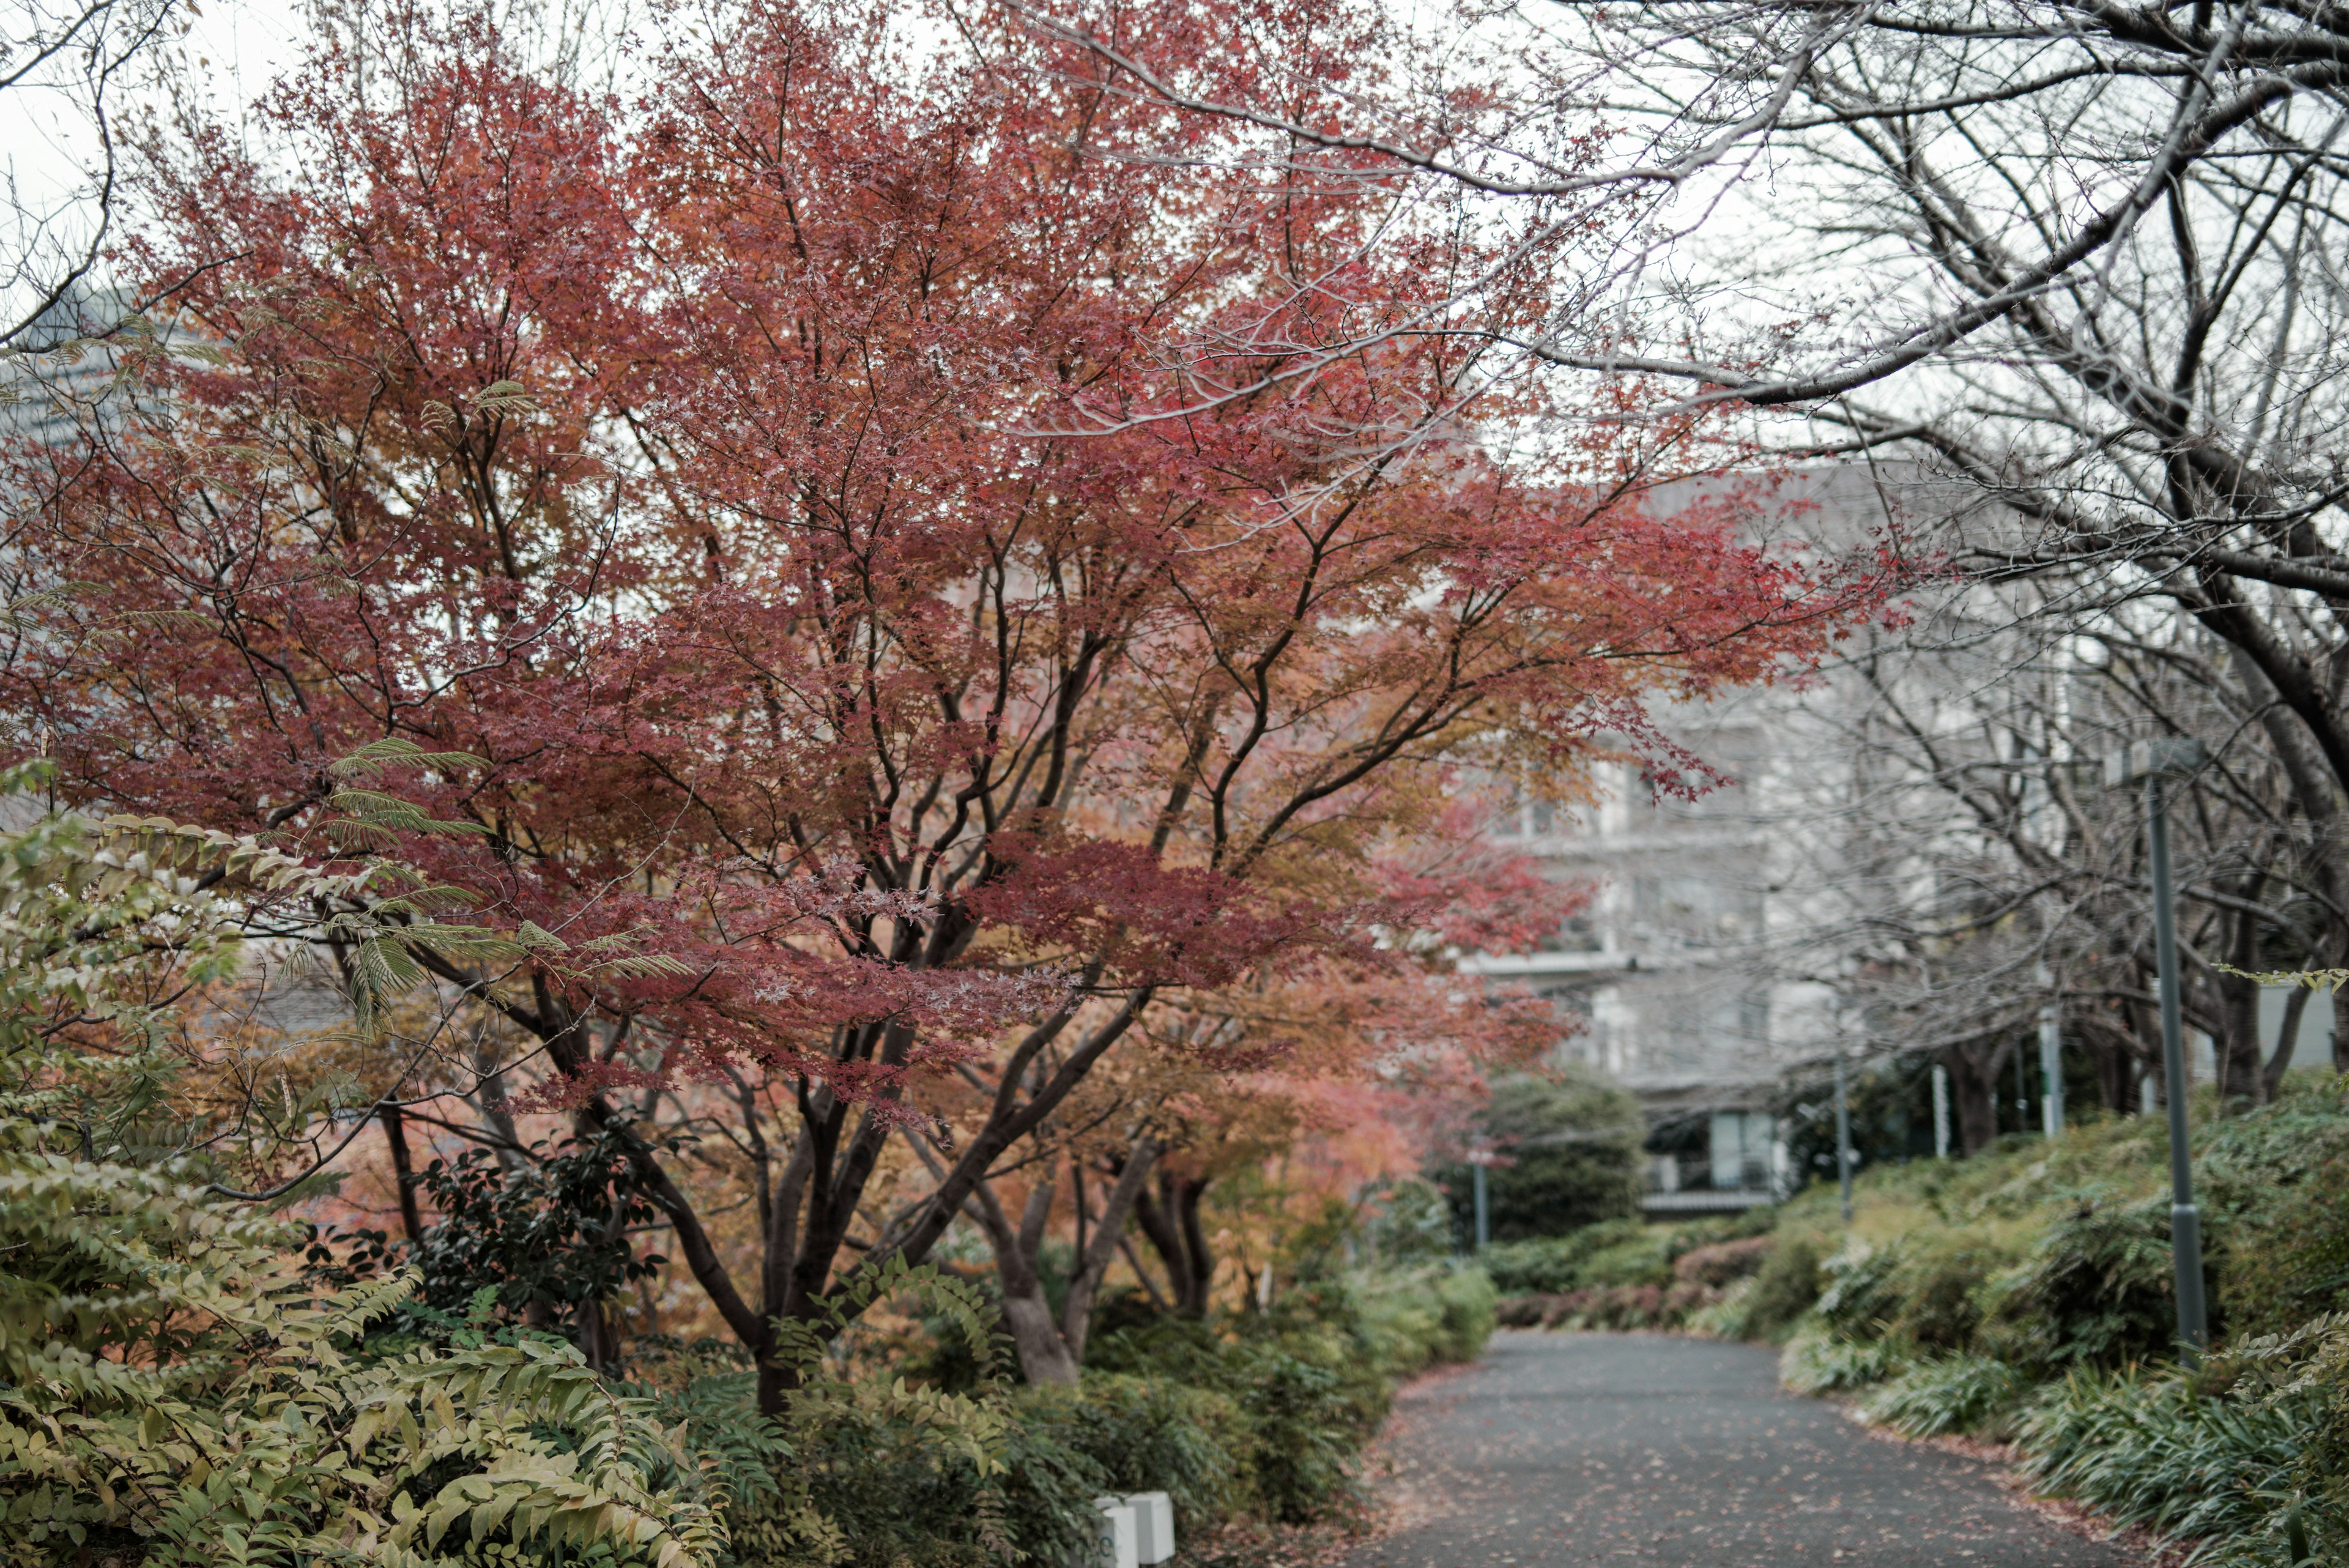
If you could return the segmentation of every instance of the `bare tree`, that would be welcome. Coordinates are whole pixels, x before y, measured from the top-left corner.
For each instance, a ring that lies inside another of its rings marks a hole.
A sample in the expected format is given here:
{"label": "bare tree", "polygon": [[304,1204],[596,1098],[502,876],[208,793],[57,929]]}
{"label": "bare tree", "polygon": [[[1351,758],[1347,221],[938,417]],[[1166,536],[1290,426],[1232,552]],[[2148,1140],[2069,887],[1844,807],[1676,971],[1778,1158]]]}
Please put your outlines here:
{"label": "bare tree", "polygon": [[1797,812],[1816,873],[1796,893],[1809,916],[1785,943],[1779,963],[1832,983],[1870,1050],[1929,1054],[1949,1068],[1961,1145],[1971,1152],[1994,1137],[1997,1086],[2034,1047],[2043,1009],[2056,1008],[2063,1033],[2095,1064],[2101,1099],[2114,1111],[2141,1110],[2140,1081],[2160,1075],[2141,797],[2103,787],[2099,762],[2106,750],[2144,734],[2196,734],[2212,752],[2212,764],[2177,788],[2172,805],[2188,1024],[2211,1039],[2223,1103],[2265,1103],[2290,1065],[2307,992],[2296,992],[2279,1030],[2262,1021],[2257,971],[2310,963],[2340,919],[2327,888],[2333,848],[2293,806],[2293,785],[2260,722],[2266,699],[2240,680],[2222,642],[2158,599],[2107,607],[2100,618],[2047,613],[2048,582],[2037,579],[2001,589],[1962,588],[1909,633],[1876,638],[1805,705],[1812,788]]}
{"label": "bare tree", "polygon": [[91,283],[123,201],[118,157],[124,94],[140,60],[160,41],[176,11],[173,0],[10,0],[0,26],[0,109],[18,151],[5,166],[5,233],[0,234],[0,351],[51,348],[111,324],[85,318]]}

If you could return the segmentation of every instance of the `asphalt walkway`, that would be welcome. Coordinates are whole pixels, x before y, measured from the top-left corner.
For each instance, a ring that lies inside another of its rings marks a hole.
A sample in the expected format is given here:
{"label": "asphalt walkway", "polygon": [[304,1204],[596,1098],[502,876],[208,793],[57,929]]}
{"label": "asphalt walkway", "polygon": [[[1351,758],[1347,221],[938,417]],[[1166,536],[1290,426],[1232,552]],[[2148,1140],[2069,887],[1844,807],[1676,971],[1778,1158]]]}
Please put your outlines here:
{"label": "asphalt walkway", "polygon": [[1867,1433],[1827,1403],[1787,1395],[1776,1386],[1775,1354],[1757,1347],[1672,1336],[1503,1331],[1476,1366],[1421,1381],[1402,1395],[1391,1444],[1402,1528],[1350,1556],[1345,1568],[2124,1568],[2144,1559],[2117,1546],[2085,1540],[2018,1506],[1989,1464]]}

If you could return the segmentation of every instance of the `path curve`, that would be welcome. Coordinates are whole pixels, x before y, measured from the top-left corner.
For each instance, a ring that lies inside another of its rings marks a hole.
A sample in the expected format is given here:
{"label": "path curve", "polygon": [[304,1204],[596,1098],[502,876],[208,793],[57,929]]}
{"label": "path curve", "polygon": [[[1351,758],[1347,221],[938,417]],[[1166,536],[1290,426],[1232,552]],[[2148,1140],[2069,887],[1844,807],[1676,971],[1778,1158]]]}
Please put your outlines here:
{"label": "path curve", "polygon": [[2133,1568],[2145,1559],[2116,1544],[2087,1541],[2018,1505],[1989,1464],[1867,1433],[1827,1403],[1785,1394],[1776,1384],[1775,1353],[1754,1346],[1663,1335],[1503,1331],[1476,1366],[1423,1380],[1402,1392],[1389,1444],[1401,1528],[1349,1555],[1344,1568]]}

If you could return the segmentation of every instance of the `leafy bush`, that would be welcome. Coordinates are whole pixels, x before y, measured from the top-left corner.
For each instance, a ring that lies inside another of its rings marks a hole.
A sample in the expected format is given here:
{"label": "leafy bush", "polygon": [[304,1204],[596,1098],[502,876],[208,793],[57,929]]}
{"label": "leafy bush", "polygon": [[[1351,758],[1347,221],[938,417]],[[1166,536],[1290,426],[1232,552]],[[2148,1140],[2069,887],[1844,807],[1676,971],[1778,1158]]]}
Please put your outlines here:
{"label": "leafy bush", "polygon": [[1901,1249],[1891,1287],[1898,1302],[1885,1328],[1887,1336],[1930,1354],[1961,1352],[1972,1344],[2010,1258],[1999,1251],[1969,1244],[1962,1238],[1916,1237]]}
{"label": "leafy bush", "polygon": [[1955,1355],[1925,1360],[1909,1366],[1865,1398],[1862,1407],[1869,1418],[1910,1437],[1930,1437],[1953,1433],[1978,1434],[2002,1439],[2011,1435],[2011,1418],[2034,1386],[2028,1375],[2003,1362],[1978,1355]]}
{"label": "leafy bush", "polygon": [[[1669,1286],[1677,1282],[1719,1286],[1741,1274],[1770,1251],[1770,1211],[1759,1209],[1745,1216],[1696,1219],[1675,1225],[1647,1224],[1636,1220],[1604,1220],[1568,1235],[1489,1246],[1476,1259],[1503,1295],[1557,1294],[1609,1287]],[[1686,1276],[1680,1272],[1682,1260],[1703,1253]]]}
{"label": "leafy bush", "polygon": [[2245,1542],[2262,1533],[2295,1480],[2304,1435],[2317,1414],[2305,1390],[2261,1398],[2206,1397],[2181,1376],[2083,1371],[2071,1374],[2022,1419],[2019,1436],[2029,1453],[2024,1470],[2040,1488],[2053,1494],[2075,1498],[2124,1524],[2144,1525],[2172,1538],[2218,1537]]}
{"label": "leafy bush", "polygon": [[1856,1345],[1881,1340],[1907,1302],[1901,1287],[1902,1251],[1896,1245],[1872,1246],[1855,1238],[1820,1266],[1826,1283],[1817,1297],[1815,1311],[1835,1336]]}
{"label": "leafy bush", "polygon": [[2336,1155],[2315,1165],[2303,1180],[2261,1182],[2251,1188],[2241,1210],[2217,1237],[2218,1304],[2231,1330],[2247,1337],[2286,1334],[2318,1317],[2349,1305],[2349,1207],[2341,1198],[2349,1189],[2349,1156]]}
{"label": "leafy bush", "polygon": [[1775,1245],[1775,1238],[1764,1235],[1699,1246],[1680,1256],[1671,1265],[1673,1277],[1678,1282],[1720,1289],[1756,1272]]}
{"label": "leafy bush", "polygon": [[[2197,1167],[2212,1241],[2208,1259],[2220,1346],[2199,1372],[2176,1367],[2163,1127],[2152,1117],[2088,1122],[2054,1142],[2012,1139],[1976,1159],[1874,1170],[1857,1182],[1858,1222],[1844,1229],[1831,1219],[1834,1192],[1819,1189],[1785,1207],[1778,1246],[1735,1303],[1754,1333],[1757,1299],[1807,1238],[1843,1234],[1844,1245],[1824,1270],[1826,1288],[1787,1346],[1782,1375],[1798,1390],[1859,1392],[1869,1417],[1913,1436],[1961,1431],[2015,1436],[2038,1486],[2195,1546],[2196,1562],[2272,1568],[2349,1561],[2349,1320],[2322,1314],[2349,1297],[2349,1206],[2339,1198],[2349,1167],[2349,1078],[2292,1082],[2276,1105],[2196,1127]],[[1733,1303],[1725,1300],[1699,1321],[1727,1323]]]}
{"label": "leafy bush", "polygon": [[1806,1238],[1795,1234],[1779,1239],[1754,1275],[1750,1292],[1744,1296],[1733,1332],[1737,1337],[1774,1341],[1784,1336],[1817,1301],[1820,1292],[1821,1261],[1816,1248]]}
{"label": "leafy bush", "polygon": [[2187,1384],[2209,1398],[2230,1400],[2266,1417],[2280,1415],[2297,1434],[2300,1453],[2284,1487],[2257,1488],[2254,1500],[2273,1506],[2255,1537],[2240,1535],[2220,1543],[2233,1559],[2284,1564],[2291,1568],[2311,1560],[2331,1563],[2349,1560],[2349,1314],[2313,1319],[2290,1334],[2247,1339],[2212,1356]]}
{"label": "leafy bush", "polygon": [[[1600,1220],[1632,1216],[1638,1204],[1640,1151],[1647,1126],[1636,1101],[1621,1088],[1584,1075],[1513,1076],[1495,1085],[1478,1129],[1506,1158],[1487,1170],[1490,1234],[1503,1241],[1566,1234]],[[1473,1176],[1468,1167],[1457,1164],[1431,1172],[1450,1195],[1454,1221],[1463,1235],[1473,1233]]]}
{"label": "leafy bush", "polygon": [[[1099,1480],[1051,1501],[1064,1512],[1075,1511],[1089,1524],[1091,1499],[1104,1492],[1167,1491],[1176,1511],[1178,1530],[1196,1530],[1232,1512],[1243,1501],[1249,1479],[1238,1468],[1247,1445],[1247,1417],[1228,1395],[1142,1377],[1095,1373],[1076,1388],[1049,1386],[1022,1388],[1014,1398],[1014,1522],[1020,1522],[1018,1490],[1036,1485],[1030,1463],[1023,1462],[1022,1447],[1050,1444],[1089,1462]],[[1023,1540],[1041,1536],[1033,1529],[1021,1531]]]}
{"label": "leafy bush", "polygon": [[1482,1355],[1495,1327],[1498,1293],[1484,1270],[1468,1266],[1371,1277],[1357,1285],[1352,1309],[1377,1368],[1388,1378],[1406,1377],[1431,1365],[1466,1363]]}
{"label": "leafy bush", "polygon": [[2172,1355],[2176,1335],[2173,1262],[2167,1203],[2157,1200],[2114,1208],[2085,1207],[2054,1223],[2005,1293],[1988,1339],[2005,1358],[2050,1372],[2076,1367],[2109,1371]]}
{"label": "leafy bush", "polygon": [[1796,1331],[1781,1354],[1780,1376],[1783,1385],[1795,1392],[1813,1395],[1857,1389],[1888,1380],[1906,1368],[1906,1359],[1896,1347],[1881,1341],[1855,1342],[1837,1336],[1827,1326],[1816,1319]]}
{"label": "leafy bush", "polygon": [[[261,843],[155,821],[47,818],[0,838],[0,1561],[21,1567],[121,1554],[152,1566],[325,1559],[420,1566],[489,1552],[517,1565],[566,1552],[611,1563],[714,1564],[725,1552],[724,1496],[641,1399],[603,1383],[569,1345],[461,1327],[448,1345],[381,1359],[357,1354],[365,1332],[411,1298],[412,1272],[348,1289],[324,1288],[295,1251],[300,1229],[215,1195],[194,1160],[150,1158],[192,1134],[169,1126],[172,1057],[154,1048],[171,1021],[158,1001],[234,972],[241,917],[271,898],[323,908],[369,902],[377,914],[327,918],[353,956],[361,1018],[423,976],[402,944],[448,899],[393,865],[331,876]],[[522,949],[469,928],[429,923],[435,947],[468,961]],[[0,794],[16,794],[40,774],[38,763],[0,773]],[[321,1107],[288,1105],[298,1123]]]}
{"label": "leafy bush", "polygon": [[483,1148],[468,1149],[450,1162],[433,1158],[417,1179],[440,1218],[409,1255],[420,1278],[420,1304],[443,1311],[461,1307],[486,1287],[515,1319],[569,1324],[630,1282],[656,1272],[666,1260],[636,1252],[626,1232],[654,1219],[654,1208],[633,1178],[620,1133],[609,1131],[587,1142],[566,1144],[509,1176]]}
{"label": "leafy bush", "polygon": [[1723,1339],[1744,1338],[1744,1330],[1747,1304],[1754,1291],[1754,1280],[1750,1276],[1731,1283],[1709,1300],[1695,1306],[1687,1313],[1682,1325],[1683,1331],[1698,1336]]}
{"label": "leafy bush", "polygon": [[1300,1522],[1348,1514],[1360,1505],[1360,1454],[1385,1419],[1396,1381],[1433,1363],[1472,1359],[1482,1351],[1492,1328],[1495,1292],[1482,1270],[1438,1267],[1325,1279],[1289,1293],[1273,1312],[1206,1322],[1166,1318],[1096,1335],[1085,1387],[1104,1375],[1125,1375],[1156,1387],[1178,1387],[1213,1397],[1192,1415],[1229,1457],[1227,1510],[1271,1521]]}
{"label": "leafy bush", "polygon": [[1640,1239],[1646,1229],[1639,1220],[1624,1219],[1590,1225],[1568,1235],[1495,1244],[1480,1251],[1476,1260],[1502,1294],[1561,1293],[1586,1284],[1582,1274],[1583,1264],[1596,1254]]}
{"label": "leafy bush", "polygon": [[1226,1435],[1238,1486],[1236,1511],[1276,1521],[1303,1521],[1348,1511],[1359,1500],[1356,1472],[1360,1452],[1384,1416],[1391,1386],[1365,1358],[1349,1355],[1347,1336],[1293,1320],[1281,1325],[1243,1323],[1231,1328],[1176,1321],[1104,1342],[1093,1362],[1145,1378],[1169,1380],[1220,1395],[1239,1413],[1237,1427]]}
{"label": "leafy bush", "polygon": [[393,1564],[453,1563],[459,1552],[496,1544],[517,1564],[597,1547],[608,1563],[715,1563],[725,1548],[721,1495],[707,1487],[696,1459],[676,1449],[647,1402],[605,1386],[571,1346],[532,1336],[501,1344],[466,1334],[453,1345],[368,1363],[350,1354],[367,1324],[396,1310],[415,1288],[412,1274],[316,1298],[290,1249],[294,1230],[208,1197],[182,1166],[153,1169],[80,1160],[46,1148],[38,1125],[7,1116],[0,1124],[0,1560],[26,1568],[97,1552],[133,1552],[152,1568],[263,1558],[355,1557]]}

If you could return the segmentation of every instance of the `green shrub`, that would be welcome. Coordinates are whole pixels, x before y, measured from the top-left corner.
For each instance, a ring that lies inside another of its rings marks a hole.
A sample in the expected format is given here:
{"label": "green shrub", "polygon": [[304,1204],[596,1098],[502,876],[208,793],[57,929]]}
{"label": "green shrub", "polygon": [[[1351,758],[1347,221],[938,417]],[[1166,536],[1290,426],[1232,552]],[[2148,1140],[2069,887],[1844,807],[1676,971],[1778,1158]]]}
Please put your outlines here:
{"label": "green shrub", "polygon": [[1689,1314],[1682,1327],[1691,1334],[1719,1339],[1738,1339],[1747,1337],[1746,1325],[1756,1281],[1750,1276],[1729,1284],[1716,1301],[1699,1306]]}
{"label": "green shrub", "polygon": [[1193,1415],[1230,1456],[1227,1504],[1232,1511],[1278,1522],[1304,1522],[1351,1514],[1361,1506],[1360,1455],[1385,1419],[1396,1382],[1433,1363],[1474,1359],[1492,1331],[1495,1292],[1478,1268],[1428,1267],[1316,1280],[1289,1292],[1271,1312],[1207,1322],[1168,1318],[1105,1332],[1095,1339],[1086,1386],[1105,1373],[1214,1395],[1216,1419]]}
{"label": "green shrub", "polygon": [[1871,1245],[1854,1238],[1820,1267],[1826,1282],[1815,1307],[1818,1316],[1837,1338],[1857,1345],[1882,1339],[1906,1303],[1901,1286],[1902,1252],[1897,1245]]}
{"label": "green shrub", "polygon": [[1437,1331],[1428,1343],[1428,1360],[1432,1364],[1465,1364],[1482,1355],[1495,1330],[1498,1293],[1489,1277],[1481,1269],[1468,1268],[1449,1272],[1436,1283],[1435,1293],[1439,1307]]}
{"label": "green shrub", "polygon": [[1583,1264],[1593,1255],[1640,1239],[1647,1229],[1637,1220],[1622,1219],[1588,1226],[1569,1235],[1496,1244],[1482,1250],[1476,1260],[1502,1294],[1563,1293],[1599,1281],[1586,1281],[1582,1275]]}
{"label": "green shrub", "polygon": [[2312,1320],[2291,1334],[2248,1339],[2213,1355],[2188,1383],[2211,1398],[2225,1398],[2264,1414],[2281,1414],[2297,1433],[2300,1452],[2285,1487],[2261,1488],[2264,1501],[2276,1505],[2256,1538],[2240,1538],[2230,1544],[2231,1554],[2243,1560],[2297,1565],[2315,1552],[2323,1563],[2349,1561],[2349,1314]]}
{"label": "green shrub", "polygon": [[530,1334],[498,1343],[464,1329],[451,1346],[373,1360],[353,1354],[367,1325],[401,1307],[416,1286],[413,1273],[322,1295],[302,1272],[290,1227],[207,1195],[196,1172],[178,1164],[151,1169],[90,1161],[44,1147],[42,1127],[0,1116],[0,1562],[23,1567],[123,1553],[154,1568],[245,1560],[249,1556],[437,1563],[444,1539],[497,1546],[516,1565],[596,1548],[606,1563],[715,1563],[727,1539],[696,1456],[679,1451],[646,1402],[604,1383],[569,1345]]}
{"label": "green shrub", "polygon": [[2247,1337],[2287,1334],[2313,1319],[2349,1304],[2349,1206],[2341,1196],[2349,1190],[2349,1157],[2336,1156],[2316,1166],[2304,1180],[2256,1185],[2241,1210],[2217,1233],[2218,1304],[2230,1329]]}
{"label": "green shrub", "polygon": [[[563,1556],[607,1563],[715,1564],[726,1551],[722,1494],[644,1400],[603,1382],[571,1346],[529,1334],[488,1334],[482,1299],[441,1345],[387,1357],[363,1354],[366,1333],[413,1297],[415,1272],[337,1287],[303,1263],[300,1227],[212,1191],[218,1170],[160,1153],[215,1144],[274,1164],[273,1131],[172,1122],[171,1012],[154,1003],[234,973],[243,920],[258,909],[374,909],[325,918],[352,960],[353,1002],[363,1029],[381,1006],[424,978],[408,941],[464,962],[523,956],[524,948],[473,928],[433,923],[416,879],[388,862],[331,874],[261,842],[162,823],[47,817],[0,837],[0,1562],[16,1568],[123,1558],[154,1568],[242,1562],[366,1561],[414,1566],[485,1552],[517,1568]],[[301,1100],[291,1084],[261,1124],[307,1127],[347,1081]],[[41,763],[0,771],[0,797],[43,782],[49,768]],[[343,778],[404,744],[384,742],[327,770]]]}
{"label": "green shrub", "polygon": [[1660,1291],[1672,1283],[1671,1264],[1686,1244],[1683,1238],[1661,1228],[1643,1227],[1629,1236],[1591,1251],[1583,1261],[1576,1274],[1578,1288],[1625,1288],[1653,1287]]}
{"label": "green shrub", "polygon": [[1821,1261],[1816,1247],[1803,1236],[1787,1236],[1779,1241],[1764,1261],[1742,1303],[1742,1312],[1734,1322],[1733,1333],[1736,1337],[1768,1341],[1781,1339],[1816,1302],[1820,1293]]}
{"label": "green shrub", "polygon": [[1681,1254],[1671,1266],[1675,1281],[1721,1290],[1753,1274],[1761,1267],[1775,1245],[1775,1238],[1764,1235],[1699,1245]]}
{"label": "green shrub", "polygon": [[[1634,1215],[1638,1207],[1640,1149],[1648,1129],[1636,1100],[1612,1084],[1575,1073],[1518,1075],[1495,1084],[1477,1129],[1508,1157],[1486,1171],[1491,1236],[1504,1241],[1567,1234],[1598,1221]],[[1474,1179],[1468,1167],[1456,1164],[1431,1172],[1450,1195],[1454,1224],[1463,1235],[1472,1233]]]}
{"label": "green shrub", "polygon": [[[1080,1542],[1074,1509],[1103,1478],[1081,1458],[1012,1420],[999,1388],[989,1398],[911,1387],[895,1378],[839,1378],[819,1367],[789,1403],[775,1445],[775,1486],[748,1494],[730,1516],[736,1557],[747,1568],[796,1568],[801,1563],[895,1563],[913,1568],[973,1568],[1021,1549],[1071,1549]],[[752,1379],[747,1373],[722,1380],[716,1394],[730,1419],[747,1422],[752,1410]],[[1016,1523],[1009,1521],[1010,1480],[1016,1475],[1029,1510]]]}
{"label": "green shrub", "polygon": [[2002,1439],[2012,1435],[2011,1419],[2034,1386],[2026,1374],[2006,1363],[1978,1355],[1951,1355],[1914,1363],[1872,1393],[1862,1403],[1868,1417],[1909,1437],[1930,1437],[1953,1433],[1978,1434]]}
{"label": "green shrub", "polygon": [[1247,1419],[1227,1396],[1157,1380],[1095,1372],[1076,1387],[1026,1386],[1014,1393],[1009,1410],[1004,1519],[1011,1541],[1032,1556],[1054,1561],[1080,1548],[1092,1527],[1091,1500],[1105,1492],[1168,1491],[1175,1511],[1179,1539],[1228,1515],[1242,1500],[1246,1480],[1238,1464],[1247,1447]]}
{"label": "green shrub", "polygon": [[1886,1336],[1929,1353],[1954,1353],[1970,1347],[1985,1315],[1984,1301],[2009,1259],[1991,1250],[1928,1235],[1907,1239],[1896,1262],[1889,1287],[1895,1303],[1885,1327]]}
{"label": "green shrub", "polygon": [[[679,1352],[653,1361],[672,1386],[656,1396],[660,1423],[680,1426],[729,1498],[734,1560],[744,1568],[887,1563],[901,1568],[971,1568],[1018,1562],[1064,1562],[1088,1552],[1098,1525],[1091,1501],[1103,1493],[1164,1489],[1174,1502],[1179,1530],[1194,1533],[1256,1503],[1256,1478],[1245,1470],[1267,1442],[1297,1440],[1226,1394],[1171,1378],[1091,1371],[1078,1387],[1014,1386],[1004,1374],[1000,1345],[988,1330],[986,1298],[965,1282],[932,1271],[902,1271],[884,1286],[918,1290],[947,1332],[970,1343],[980,1374],[968,1390],[914,1386],[886,1373],[848,1376],[807,1337],[792,1349],[804,1376],[778,1421],[755,1416],[753,1376],[731,1365],[734,1351]],[[1264,1357],[1214,1340],[1202,1325],[1185,1325],[1210,1364],[1239,1351],[1243,1366],[1223,1372],[1232,1384],[1265,1374]],[[1350,1415],[1322,1412],[1325,1427],[1350,1432]]]}
{"label": "green shrub", "polygon": [[1896,1347],[1880,1341],[1857,1343],[1837,1336],[1826,1324],[1816,1317],[1797,1329],[1782,1352],[1780,1372],[1781,1383],[1795,1392],[1813,1395],[1857,1389],[1885,1381],[1905,1369],[1906,1361]]}
{"label": "green shrub", "polygon": [[2173,1270],[2167,1203],[2154,1200],[2108,1208],[2085,1207],[2054,1223],[2006,1288],[1993,1324],[1984,1329],[1985,1347],[2012,1361],[2050,1373],[2075,1367],[2107,1371],[2174,1355],[2176,1328]]}
{"label": "green shrub", "polygon": [[1469,1362],[1482,1354],[1494,1330],[1498,1293],[1482,1268],[1439,1266],[1361,1277],[1347,1282],[1347,1307],[1350,1330],[1381,1375],[1391,1379],[1405,1378],[1432,1365]]}
{"label": "green shrub", "polygon": [[2024,1471],[2044,1491],[2081,1501],[2124,1525],[2143,1525],[2173,1538],[2215,1537],[2247,1544],[2268,1529],[2294,1480],[2304,1434],[2316,1415],[2304,1393],[2251,1399],[2201,1395],[2183,1377],[2074,1372],[2023,1417],[2018,1433],[2028,1454]]}
{"label": "green shrub", "polygon": [[1117,1335],[1094,1356],[1095,1367],[1113,1366],[1141,1378],[1172,1380],[1222,1395],[1238,1413],[1228,1437],[1236,1481],[1235,1511],[1280,1522],[1300,1522],[1349,1513],[1361,1503],[1358,1471],[1361,1451],[1384,1417],[1392,1386],[1351,1334],[1290,1315],[1284,1321],[1244,1320],[1218,1324],[1174,1321]]}

